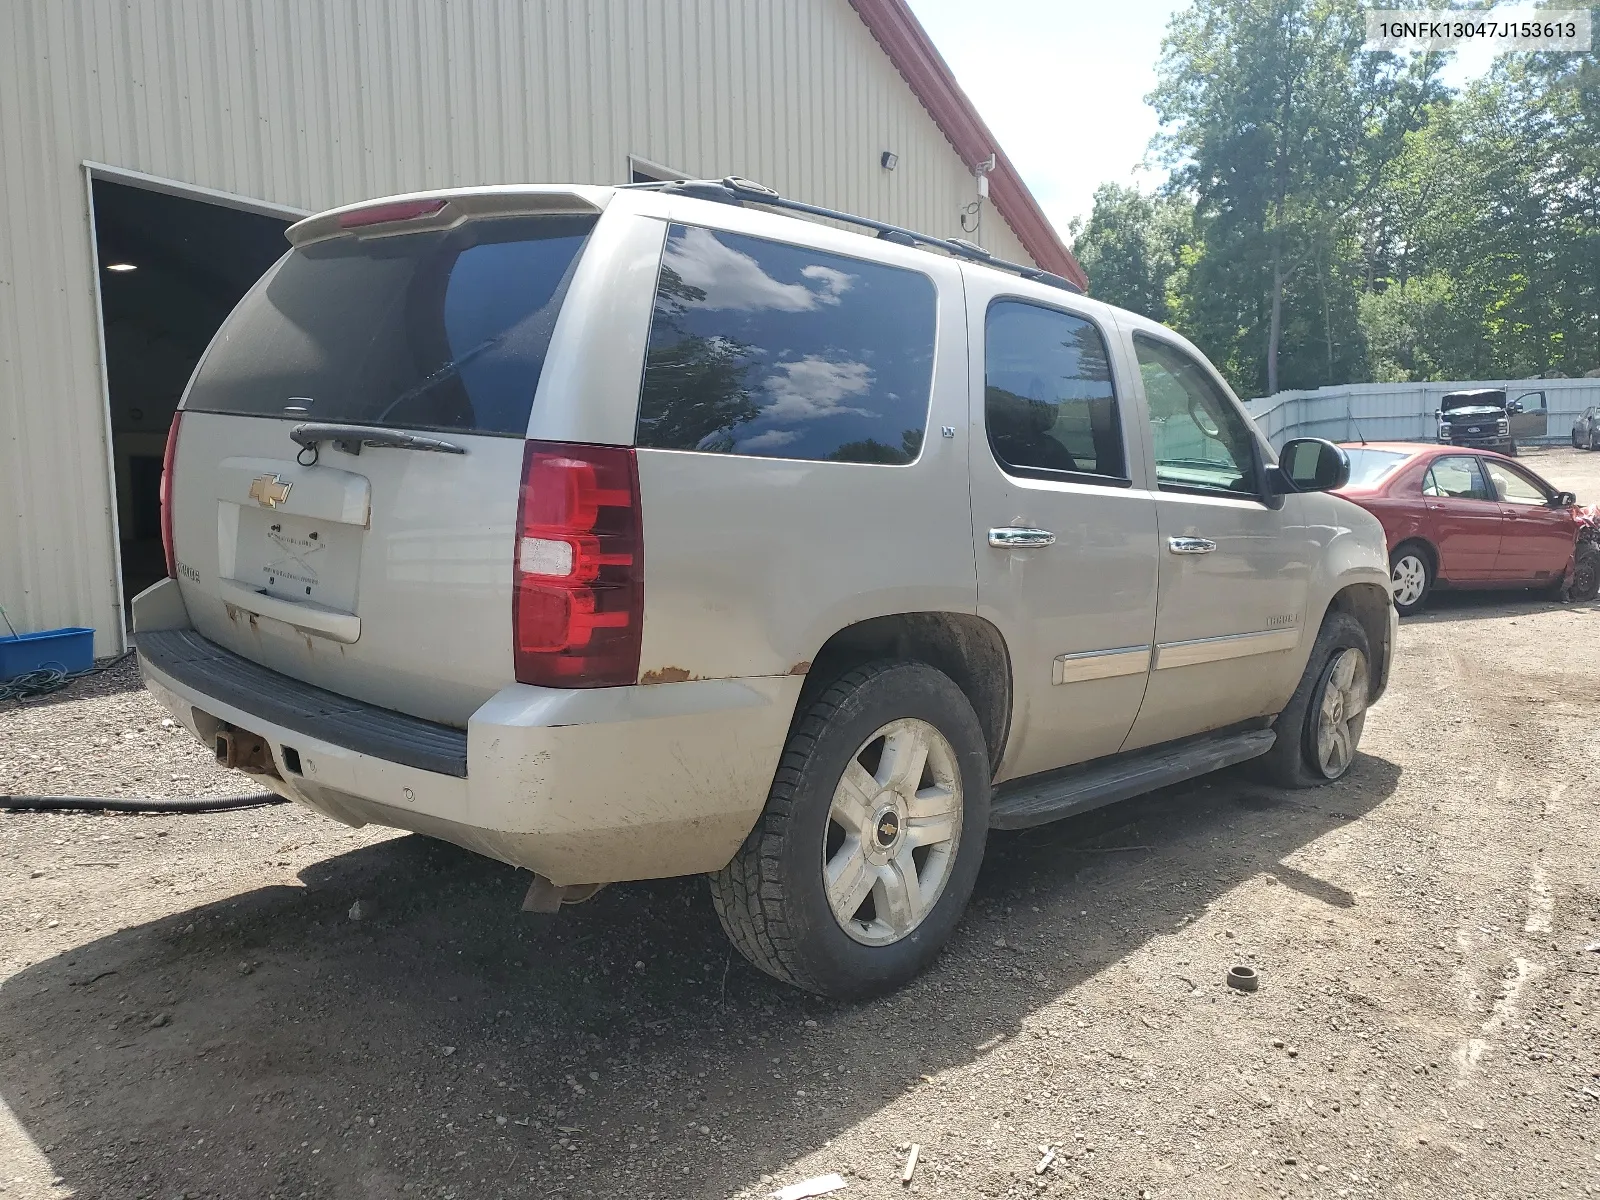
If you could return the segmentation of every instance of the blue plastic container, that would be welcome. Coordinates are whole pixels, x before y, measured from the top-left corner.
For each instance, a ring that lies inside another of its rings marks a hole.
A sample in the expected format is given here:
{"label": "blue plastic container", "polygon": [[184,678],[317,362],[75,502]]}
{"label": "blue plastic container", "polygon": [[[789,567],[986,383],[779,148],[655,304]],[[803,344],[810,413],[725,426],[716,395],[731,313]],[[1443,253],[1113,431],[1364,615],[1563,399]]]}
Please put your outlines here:
{"label": "blue plastic container", "polygon": [[0,683],[45,667],[58,667],[71,675],[93,668],[93,629],[73,627],[12,636],[0,636]]}

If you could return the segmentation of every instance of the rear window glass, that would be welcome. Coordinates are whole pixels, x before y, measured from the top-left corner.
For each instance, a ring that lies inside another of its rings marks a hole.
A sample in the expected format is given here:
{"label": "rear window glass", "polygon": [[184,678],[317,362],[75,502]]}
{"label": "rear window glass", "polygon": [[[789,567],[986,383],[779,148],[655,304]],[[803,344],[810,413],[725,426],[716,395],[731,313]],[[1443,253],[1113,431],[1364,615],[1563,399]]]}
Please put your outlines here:
{"label": "rear window glass", "polygon": [[1358,449],[1345,447],[1351,468],[1348,486],[1370,486],[1384,479],[1411,456],[1405,452],[1368,449]]}
{"label": "rear window glass", "polygon": [[[220,331],[190,392],[187,408],[201,411],[523,436],[551,335],[571,274],[595,217],[551,216],[472,221],[450,230],[361,239],[346,236],[293,251],[242,301]],[[285,414],[291,405],[307,412]]]}
{"label": "rear window glass", "polygon": [[669,230],[660,274],[642,386],[637,437],[639,447],[858,463],[905,464],[920,453],[929,404],[936,319],[934,284],[919,273],[752,237],[674,225]]}

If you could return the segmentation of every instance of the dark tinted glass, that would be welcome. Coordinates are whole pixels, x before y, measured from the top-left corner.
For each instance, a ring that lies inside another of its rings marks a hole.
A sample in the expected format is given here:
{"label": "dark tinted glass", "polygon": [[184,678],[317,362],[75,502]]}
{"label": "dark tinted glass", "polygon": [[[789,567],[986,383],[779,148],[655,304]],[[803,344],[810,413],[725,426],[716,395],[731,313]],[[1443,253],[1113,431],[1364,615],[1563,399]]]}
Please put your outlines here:
{"label": "dark tinted glass", "polygon": [[452,230],[363,239],[340,238],[295,250],[243,300],[220,332],[189,395],[189,409],[280,417],[290,403],[307,407],[303,419],[522,436],[567,283],[594,218],[560,216],[471,221]]}
{"label": "dark tinted glass", "polygon": [[901,464],[915,460],[921,448],[930,394],[935,326],[935,293],[931,281],[921,274],[761,239],[674,225],[669,232],[660,275],[642,389],[636,444],[643,447],[845,462]]}
{"label": "dark tinted glass", "polygon": [[1009,300],[992,303],[986,319],[985,378],[985,414],[990,446],[1000,463],[1015,472],[1079,472],[1121,478],[1126,476],[1123,444],[1106,345],[1096,326],[1080,317],[1022,302]]}

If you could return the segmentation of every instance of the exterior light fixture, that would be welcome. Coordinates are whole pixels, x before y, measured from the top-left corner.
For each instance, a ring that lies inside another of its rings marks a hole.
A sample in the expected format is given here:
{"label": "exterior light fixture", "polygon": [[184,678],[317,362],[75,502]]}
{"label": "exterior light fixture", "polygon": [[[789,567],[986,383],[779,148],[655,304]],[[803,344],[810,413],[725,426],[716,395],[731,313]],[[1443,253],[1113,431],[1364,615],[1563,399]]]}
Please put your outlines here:
{"label": "exterior light fixture", "polygon": [[120,273],[131,272],[137,269],[137,265],[126,262],[118,262],[106,264],[106,270]]}
{"label": "exterior light fixture", "polygon": [[898,155],[891,151],[886,150],[881,153],[880,163],[883,168],[891,171],[896,168],[898,161]]}

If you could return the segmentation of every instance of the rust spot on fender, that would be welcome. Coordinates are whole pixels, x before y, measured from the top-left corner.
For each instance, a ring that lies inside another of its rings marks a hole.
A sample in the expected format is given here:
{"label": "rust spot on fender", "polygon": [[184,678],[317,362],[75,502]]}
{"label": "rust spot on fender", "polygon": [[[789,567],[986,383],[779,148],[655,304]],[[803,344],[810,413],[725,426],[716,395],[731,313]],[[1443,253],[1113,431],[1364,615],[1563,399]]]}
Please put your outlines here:
{"label": "rust spot on fender", "polygon": [[647,685],[667,684],[687,681],[692,678],[690,672],[683,668],[675,666],[669,666],[645,672],[640,679],[640,684]]}
{"label": "rust spot on fender", "polygon": [[792,676],[803,676],[808,673],[812,665],[809,660],[803,660],[796,663],[790,667],[787,673]]}

